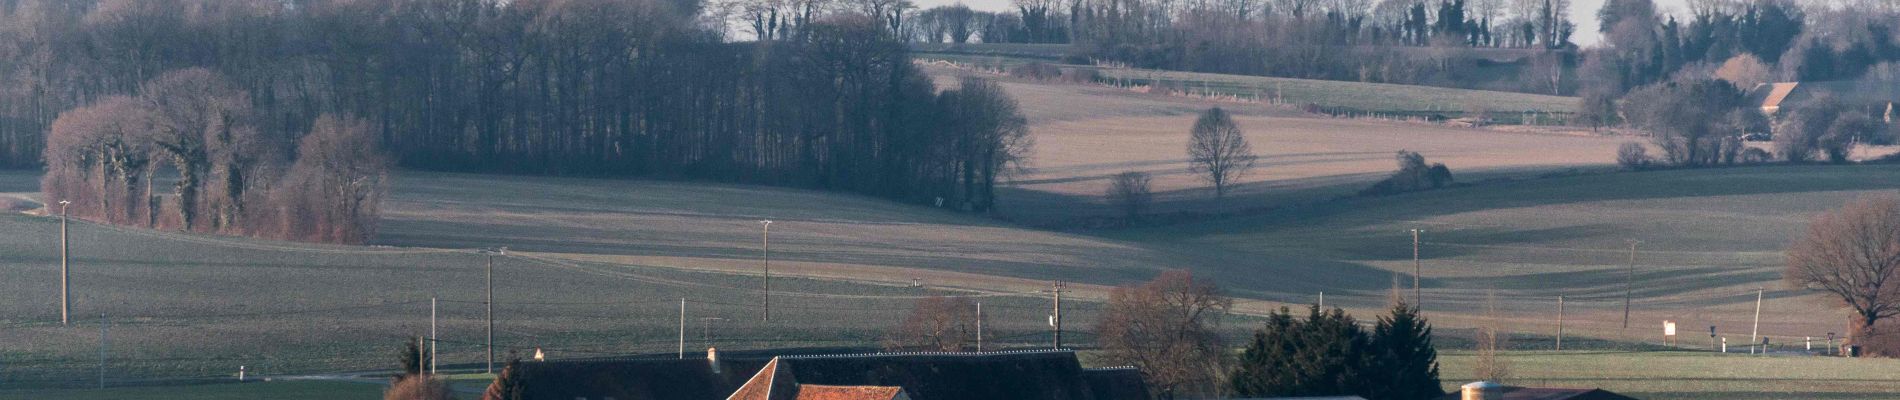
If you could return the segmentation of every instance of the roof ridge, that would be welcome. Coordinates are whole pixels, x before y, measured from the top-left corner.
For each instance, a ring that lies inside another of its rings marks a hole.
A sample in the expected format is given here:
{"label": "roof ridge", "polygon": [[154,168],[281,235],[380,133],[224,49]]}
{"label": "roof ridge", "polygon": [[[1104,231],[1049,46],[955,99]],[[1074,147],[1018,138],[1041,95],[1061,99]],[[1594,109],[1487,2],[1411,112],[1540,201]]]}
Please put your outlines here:
{"label": "roof ridge", "polygon": [[783,355],[775,358],[791,360],[883,357],[934,356],[973,357],[1008,355],[1043,354],[1074,354],[1074,349],[1037,349],[1035,350],[1021,350],[978,352],[883,352],[804,355]]}

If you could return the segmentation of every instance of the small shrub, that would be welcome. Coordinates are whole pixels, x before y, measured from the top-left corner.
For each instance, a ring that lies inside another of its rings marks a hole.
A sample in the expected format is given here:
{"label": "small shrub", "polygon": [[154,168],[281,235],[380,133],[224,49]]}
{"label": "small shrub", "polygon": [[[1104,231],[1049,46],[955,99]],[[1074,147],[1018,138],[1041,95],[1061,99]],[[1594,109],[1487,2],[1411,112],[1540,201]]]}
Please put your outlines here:
{"label": "small shrub", "polygon": [[1648,167],[1651,160],[1647,153],[1647,147],[1638,142],[1625,142],[1619,147],[1616,160],[1619,166],[1631,170],[1640,170]]}
{"label": "small shrub", "polygon": [[1034,62],[1018,66],[1008,70],[1010,76],[1018,78],[1038,80],[1054,80],[1059,78],[1063,75],[1061,69],[1051,65],[1039,62]]}
{"label": "small shrub", "polygon": [[1398,169],[1392,175],[1368,188],[1359,192],[1360,196],[1379,196],[1443,188],[1456,182],[1451,172],[1443,163],[1428,164],[1423,156],[1418,153],[1402,150],[1397,153]]}
{"label": "small shrub", "polygon": [[1151,178],[1148,173],[1136,171],[1128,171],[1116,175],[1112,180],[1106,195],[1110,203],[1123,212],[1125,219],[1131,222],[1139,218],[1141,214],[1145,211],[1152,199],[1150,184]]}
{"label": "small shrub", "polygon": [[428,376],[406,376],[397,378],[385,392],[383,398],[387,400],[454,400],[453,392],[443,380]]}
{"label": "small shrub", "polygon": [[1766,163],[1774,160],[1774,156],[1767,151],[1759,148],[1747,148],[1741,152],[1740,158],[1739,162],[1745,164],[1755,164]]}
{"label": "small shrub", "polygon": [[1838,163],[1847,162],[1854,149],[1859,143],[1871,141],[1881,134],[1882,128],[1879,122],[1866,113],[1856,111],[1844,112],[1836,117],[1820,140],[1820,147],[1829,162]]}
{"label": "small shrub", "polygon": [[1092,69],[1072,68],[1063,71],[1063,81],[1068,83],[1081,84],[1091,84],[1100,81],[1101,77],[1099,71]]}

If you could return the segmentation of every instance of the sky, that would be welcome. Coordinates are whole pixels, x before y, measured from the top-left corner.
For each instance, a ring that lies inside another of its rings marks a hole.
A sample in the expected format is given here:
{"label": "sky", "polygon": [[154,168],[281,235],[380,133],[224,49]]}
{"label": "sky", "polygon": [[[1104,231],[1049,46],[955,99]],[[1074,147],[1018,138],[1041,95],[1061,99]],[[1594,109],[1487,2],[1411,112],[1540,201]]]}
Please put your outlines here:
{"label": "sky", "polygon": [[[1570,12],[1572,21],[1579,26],[1572,40],[1583,47],[1591,46],[1599,42],[1598,25],[1595,17],[1597,10],[1601,8],[1606,0],[1573,0]],[[1003,11],[1011,9],[1011,0],[913,0],[922,8],[962,3],[974,9],[985,11]],[[1688,0],[1655,0],[1659,11],[1680,15],[1687,12]]]}

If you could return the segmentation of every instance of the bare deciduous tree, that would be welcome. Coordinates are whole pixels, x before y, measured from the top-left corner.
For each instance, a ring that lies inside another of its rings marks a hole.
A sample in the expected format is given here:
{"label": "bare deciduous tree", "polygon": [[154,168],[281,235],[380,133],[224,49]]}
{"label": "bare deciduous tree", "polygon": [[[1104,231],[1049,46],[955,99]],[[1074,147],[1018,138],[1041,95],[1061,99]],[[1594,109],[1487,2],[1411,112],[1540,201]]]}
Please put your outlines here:
{"label": "bare deciduous tree", "polygon": [[279,238],[337,243],[364,243],[373,237],[379,218],[379,206],[388,189],[387,168],[391,164],[366,120],[326,115],[317,119],[311,130],[301,141],[297,158],[276,195],[277,225],[271,235]]}
{"label": "bare deciduous tree", "polygon": [[1645,169],[1651,161],[1647,153],[1647,147],[1638,142],[1624,142],[1618,149],[1616,161],[1618,165],[1626,169],[1635,170]]}
{"label": "bare deciduous tree", "polygon": [[[1806,232],[1787,250],[1787,267],[1783,275],[1793,286],[1825,292],[1839,298],[1841,304],[1853,312],[1850,341],[1861,343],[1876,341],[1883,333],[1875,329],[1878,323],[1900,313],[1900,198],[1893,195],[1879,195],[1856,200],[1839,209],[1815,217]],[[1870,353],[1896,355],[1895,349],[1869,349]]]}
{"label": "bare deciduous tree", "polygon": [[886,340],[886,348],[891,350],[932,351],[964,351],[974,346],[976,315],[974,302],[964,297],[938,297],[919,299],[911,313],[903,322]]}
{"label": "bare deciduous tree", "polygon": [[1753,54],[1744,53],[1735,56],[1724,62],[1715,72],[1715,77],[1729,82],[1739,89],[1747,91],[1770,80],[1771,69]]}
{"label": "bare deciduous tree", "polygon": [[1229,114],[1220,108],[1216,107],[1203,112],[1192,127],[1188,150],[1190,171],[1202,175],[1203,179],[1214,185],[1217,197],[1224,196],[1228,186],[1255,167],[1257,158],[1240,129]]}
{"label": "bare deciduous tree", "polygon": [[1137,171],[1129,171],[1115,175],[1106,194],[1109,202],[1122,211],[1125,218],[1130,221],[1138,219],[1152,200],[1152,194],[1150,186],[1151,177],[1149,173]]}
{"label": "bare deciduous tree", "polygon": [[1488,293],[1485,305],[1486,309],[1485,322],[1476,332],[1476,352],[1473,367],[1473,373],[1479,380],[1502,383],[1510,379],[1511,369],[1508,361],[1499,357],[1507,339],[1501,334],[1502,322],[1497,310],[1497,302],[1495,293]]}
{"label": "bare deciduous tree", "polygon": [[1222,377],[1229,356],[1218,332],[1221,316],[1231,308],[1233,301],[1211,282],[1197,279],[1187,270],[1171,270],[1140,286],[1122,287],[1114,290],[1097,330],[1106,360],[1111,363],[1135,366],[1141,370],[1158,397],[1169,398],[1185,395],[1217,395],[1224,386]]}

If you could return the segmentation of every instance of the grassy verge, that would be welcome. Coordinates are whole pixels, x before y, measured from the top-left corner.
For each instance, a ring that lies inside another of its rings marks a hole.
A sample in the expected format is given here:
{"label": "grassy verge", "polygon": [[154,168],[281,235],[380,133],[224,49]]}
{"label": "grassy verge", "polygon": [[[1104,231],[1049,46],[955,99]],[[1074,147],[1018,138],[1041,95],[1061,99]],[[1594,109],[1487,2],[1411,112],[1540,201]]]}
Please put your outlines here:
{"label": "grassy verge", "polygon": [[304,399],[319,400],[355,398],[360,399],[377,398],[383,391],[383,385],[361,383],[320,381],[291,381],[287,382],[262,382],[258,383],[109,388],[104,389],[40,390],[0,390],[0,400],[23,399],[50,399],[54,398],[72,400],[109,399],[126,399],[131,398],[155,400],[184,399],[200,400],[251,399],[266,398],[280,400],[293,400]]}
{"label": "grassy verge", "polygon": [[[1645,399],[1900,399],[1900,360],[1793,356],[1769,357],[1701,352],[1559,352],[1526,351],[1506,353],[1505,357],[1511,368],[1512,378],[1508,383],[1516,386],[1598,388]],[[1474,356],[1470,351],[1449,351],[1440,355],[1442,378],[1447,390],[1455,390],[1457,386],[1474,380],[1470,372]]]}

